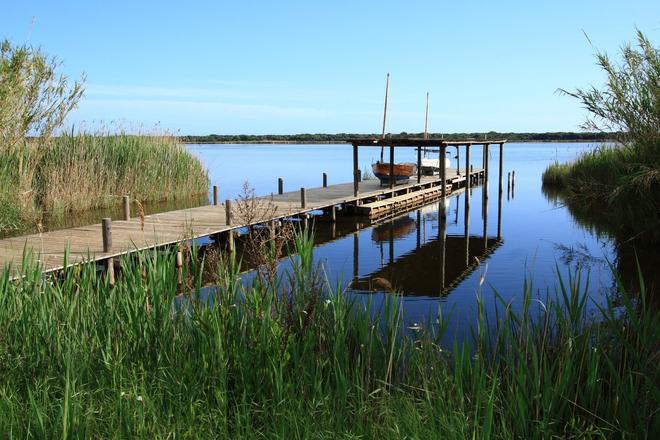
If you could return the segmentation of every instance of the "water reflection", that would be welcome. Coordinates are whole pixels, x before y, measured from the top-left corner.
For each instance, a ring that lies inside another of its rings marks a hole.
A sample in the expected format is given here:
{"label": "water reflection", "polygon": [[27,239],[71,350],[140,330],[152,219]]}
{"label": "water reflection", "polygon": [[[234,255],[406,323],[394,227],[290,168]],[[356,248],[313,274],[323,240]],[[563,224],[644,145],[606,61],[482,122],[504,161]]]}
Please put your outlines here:
{"label": "water reflection", "polygon": [[[379,250],[381,263],[379,268],[367,274],[358,275],[359,247],[359,240],[354,240],[354,271],[351,289],[359,291],[386,290],[394,290],[404,295],[419,296],[437,296],[446,294],[472,272],[496,249],[500,242],[494,237],[470,235],[467,226],[465,230],[468,234],[447,236],[446,231],[446,222],[442,221],[436,224],[439,228],[438,235],[429,239],[425,233],[429,218],[419,210],[414,213],[401,216],[373,228],[371,234],[372,240]],[[405,244],[404,238],[415,233],[415,248],[396,257],[396,247],[398,243]],[[442,209],[441,204],[434,204],[431,208]],[[469,210],[468,202],[465,209]]]}
{"label": "water reflection", "polygon": [[[405,296],[444,297],[489,258],[503,241],[489,234],[487,196],[482,197],[482,227],[478,227],[478,233],[470,232],[470,207],[471,199],[466,191],[459,190],[447,198],[401,215],[378,221],[372,221],[362,217],[339,216],[334,223],[328,215],[317,215],[313,222],[316,261],[323,265],[329,280],[333,285],[338,282],[350,290],[359,293],[395,291]],[[249,283],[255,275],[246,258],[242,258],[245,282]],[[278,270],[283,273],[290,268],[290,261],[284,257]],[[244,248],[243,238],[236,239],[236,248],[239,256],[243,254]]]}

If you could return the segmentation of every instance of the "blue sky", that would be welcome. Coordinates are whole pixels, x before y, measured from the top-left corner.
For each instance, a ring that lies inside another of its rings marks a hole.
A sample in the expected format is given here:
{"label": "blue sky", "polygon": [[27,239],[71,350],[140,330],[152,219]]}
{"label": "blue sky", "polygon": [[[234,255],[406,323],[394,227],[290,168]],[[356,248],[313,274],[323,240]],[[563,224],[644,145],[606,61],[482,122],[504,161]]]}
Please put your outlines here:
{"label": "blue sky", "polygon": [[594,46],[615,56],[622,43],[634,40],[636,26],[657,44],[660,36],[660,1],[503,1],[493,2],[459,1],[207,1],[21,1],[1,0],[0,38],[35,45],[64,62],[64,71],[74,78],[86,72],[86,96],[68,122],[93,127],[118,121],[125,127],[160,127],[183,134],[290,133],[315,132],[380,132],[386,72],[391,72],[388,132],[423,131],[425,93],[430,92],[430,132],[510,131],[569,131],[578,129],[586,114],[574,99],[556,94],[556,89],[602,84],[604,76],[594,64],[593,50],[583,33],[587,34]]}

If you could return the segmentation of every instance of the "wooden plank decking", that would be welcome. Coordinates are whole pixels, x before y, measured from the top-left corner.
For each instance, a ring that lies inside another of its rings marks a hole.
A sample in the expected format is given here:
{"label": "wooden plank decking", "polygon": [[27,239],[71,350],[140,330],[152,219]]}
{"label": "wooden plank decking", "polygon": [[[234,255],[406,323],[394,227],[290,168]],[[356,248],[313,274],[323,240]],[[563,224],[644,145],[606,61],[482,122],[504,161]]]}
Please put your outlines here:
{"label": "wooden plank decking", "polygon": [[[44,272],[61,269],[64,265],[65,249],[69,252],[68,265],[77,264],[87,261],[98,261],[132,252],[176,243],[183,240],[200,238],[215,235],[246,226],[239,219],[235,209],[231,223],[227,225],[224,204],[220,204],[160,213],[146,216],[143,221],[139,218],[112,221],[112,238],[113,246],[111,252],[103,252],[102,231],[100,223],[82,227],[78,227],[0,240],[0,268],[10,267],[12,271],[20,264],[25,250],[39,261]],[[261,215],[257,215],[259,223],[298,215],[332,206],[349,204],[366,205],[362,210],[368,209],[370,203],[376,209],[388,204],[380,199],[391,197],[402,200],[416,198],[425,201],[424,194],[434,194],[436,198],[441,181],[437,176],[424,176],[419,184],[413,178],[409,184],[396,186],[392,189],[380,186],[377,180],[360,181],[358,197],[353,196],[353,182],[306,190],[306,206],[302,209],[300,190],[277,195],[262,197]],[[458,176],[455,169],[446,169],[447,182],[456,188],[465,182],[465,170]],[[483,169],[473,168],[472,176],[483,175]]]}

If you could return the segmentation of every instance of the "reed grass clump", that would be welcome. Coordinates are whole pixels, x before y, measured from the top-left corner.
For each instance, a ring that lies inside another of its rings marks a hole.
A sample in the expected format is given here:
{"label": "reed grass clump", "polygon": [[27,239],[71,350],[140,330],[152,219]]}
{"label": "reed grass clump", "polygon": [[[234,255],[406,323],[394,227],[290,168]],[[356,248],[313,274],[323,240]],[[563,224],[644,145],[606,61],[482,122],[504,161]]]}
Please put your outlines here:
{"label": "reed grass clump", "polygon": [[217,286],[201,289],[202,262],[192,257],[185,269],[193,291],[180,295],[173,253],[158,251],[141,253],[132,261],[122,260],[122,273],[113,289],[93,266],[69,268],[55,278],[43,277],[38,268],[24,263],[22,278],[12,283],[6,271],[0,279],[0,374],[0,431],[19,437],[61,437],[337,438],[550,438],[554,437],[655,438],[660,431],[657,390],[660,325],[657,314],[647,308],[643,295],[631,297],[623,290],[596,316],[587,315],[587,281],[578,273],[557,281],[556,299],[540,301],[530,283],[521,292],[522,305],[516,313],[495,294],[498,313],[487,315],[482,298],[478,304],[479,315],[472,339],[448,345],[442,343],[449,316],[405,329],[400,298],[390,295],[380,307],[354,302],[348,294],[325,283],[313,259],[310,235],[298,234],[291,272],[278,275],[276,291],[257,279],[249,285],[241,284],[236,261],[219,259]]}
{"label": "reed grass clump", "polygon": [[591,116],[584,125],[585,129],[608,130],[621,133],[617,144],[601,147],[586,153],[570,164],[552,164],[543,174],[543,185],[554,186],[563,190],[562,196],[569,205],[602,210],[608,213],[612,225],[622,225],[628,236],[642,234],[653,238],[656,242],[660,240],[658,233],[660,205],[660,51],[639,31],[637,47],[625,46],[622,50],[621,62],[617,64],[605,54],[597,53],[598,63],[607,75],[608,80],[602,90],[594,88],[565,93],[580,100]]}
{"label": "reed grass clump", "polygon": [[0,220],[0,232],[6,232],[39,222],[43,215],[55,216],[94,209],[118,206],[123,195],[128,194],[134,199],[143,202],[152,202],[186,198],[206,193],[208,188],[208,175],[201,162],[183,147],[175,137],[166,135],[133,134],[80,133],[76,134],[66,134],[48,139],[38,138],[27,140],[12,147],[0,146]]}

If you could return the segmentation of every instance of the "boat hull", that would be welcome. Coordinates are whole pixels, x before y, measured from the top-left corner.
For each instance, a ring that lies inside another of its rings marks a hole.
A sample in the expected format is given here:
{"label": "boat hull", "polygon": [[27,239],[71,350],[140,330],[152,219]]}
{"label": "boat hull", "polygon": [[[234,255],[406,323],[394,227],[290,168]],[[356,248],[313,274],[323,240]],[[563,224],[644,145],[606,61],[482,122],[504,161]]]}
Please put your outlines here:
{"label": "boat hull", "polygon": [[[402,163],[393,165],[393,171],[394,183],[399,184],[408,182],[410,178],[416,171],[416,165],[409,163]],[[377,162],[372,165],[373,174],[380,180],[381,185],[388,185],[390,182],[390,164]]]}

